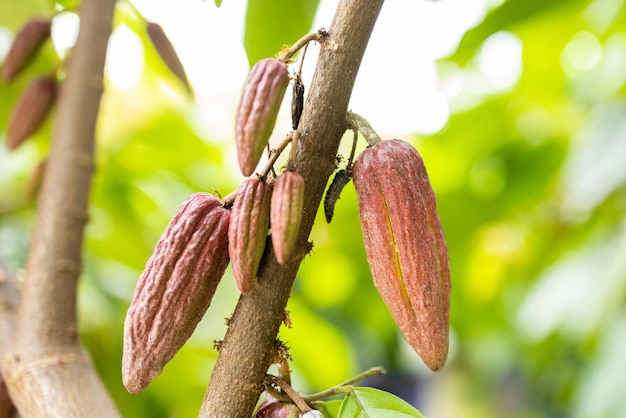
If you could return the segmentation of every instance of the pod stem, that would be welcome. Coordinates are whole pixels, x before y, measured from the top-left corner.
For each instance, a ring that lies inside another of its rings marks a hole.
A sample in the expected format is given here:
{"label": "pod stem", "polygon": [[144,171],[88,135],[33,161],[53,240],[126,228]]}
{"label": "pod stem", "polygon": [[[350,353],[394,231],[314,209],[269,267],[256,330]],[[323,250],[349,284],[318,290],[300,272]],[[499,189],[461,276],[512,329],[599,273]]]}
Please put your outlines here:
{"label": "pod stem", "polygon": [[368,121],[364,118],[356,113],[348,111],[346,116],[346,120],[349,128],[358,130],[362,134],[370,147],[381,141],[380,137],[372,127]]}
{"label": "pod stem", "polygon": [[287,48],[280,51],[277,58],[281,61],[286,62],[302,48],[312,41],[322,42],[323,39],[327,37],[328,33],[324,28],[320,28],[318,31],[310,33],[302,37],[291,46]]}
{"label": "pod stem", "polygon": [[[256,174],[256,177],[265,180],[273,168],[276,161],[281,154],[287,146],[292,140],[294,135],[294,131],[288,133],[285,137],[277,147],[269,151],[269,158],[265,166],[260,173]],[[236,189],[230,193],[222,198],[221,199],[221,205],[227,208],[231,207],[234,201],[237,191]]]}

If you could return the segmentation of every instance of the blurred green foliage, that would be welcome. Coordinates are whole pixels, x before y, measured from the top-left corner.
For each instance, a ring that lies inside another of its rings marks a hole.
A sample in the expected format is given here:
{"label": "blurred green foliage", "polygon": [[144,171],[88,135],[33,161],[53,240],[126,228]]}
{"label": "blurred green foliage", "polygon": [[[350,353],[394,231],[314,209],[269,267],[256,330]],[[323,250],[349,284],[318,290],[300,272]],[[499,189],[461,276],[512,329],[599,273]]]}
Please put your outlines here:
{"label": "blurred green foliage", "polygon": [[[533,417],[626,418],[626,399],[623,395],[626,334],[626,70],[626,8],[621,0],[536,1],[508,0],[489,12],[482,23],[468,32],[455,53],[439,62],[440,83],[462,85],[450,100],[451,116],[445,128],[435,135],[410,139],[425,159],[438,200],[438,207],[449,245],[452,275],[451,352],[446,370],[431,374],[403,341],[373,286],[364,253],[353,187],[346,187],[329,226],[320,210],[312,235],[314,250],[301,267],[288,308],[293,327],[281,329],[280,336],[292,350],[295,388],[304,392],[322,390],[377,364],[387,368],[391,383],[413,376],[409,396],[428,418],[445,417]],[[211,345],[225,334],[225,322],[239,298],[229,269],[205,318],[187,344],[143,394],[130,396],[121,385],[120,369],[123,322],[134,285],[161,232],[184,197],[197,190],[227,194],[242,181],[224,140],[199,135],[191,104],[182,97],[172,101],[171,91],[179,89],[143,36],[147,68],[140,84],[131,90],[106,89],[99,126],[97,165],[91,196],[90,221],[86,230],[85,267],[80,287],[80,326],[82,338],[125,417],[184,417],[197,415],[216,355]],[[31,170],[46,156],[50,131],[48,124],[30,141],[12,154],[0,146],[0,260],[18,273],[25,264],[36,205],[24,193]],[[308,31],[318,2],[270,2],[254,0],[248,3],[245,42],[250,63],[269,55]],[[505,86],[492,83],[481,68],[479,59],[496,34],[516,40],[522,50],[519,78]],[[53,70],[59,61],[49,44],[33,65],[15,84],[0,87],[0,136],[5,130],[10,108],[31,76]],[[14,2],[0,14],[0,26],[14,32],[29,16],[51,14],[51,1]],[[126,23],[141,36],[141,25],[133,25],[133,14],[121,9],[116,21]]]}

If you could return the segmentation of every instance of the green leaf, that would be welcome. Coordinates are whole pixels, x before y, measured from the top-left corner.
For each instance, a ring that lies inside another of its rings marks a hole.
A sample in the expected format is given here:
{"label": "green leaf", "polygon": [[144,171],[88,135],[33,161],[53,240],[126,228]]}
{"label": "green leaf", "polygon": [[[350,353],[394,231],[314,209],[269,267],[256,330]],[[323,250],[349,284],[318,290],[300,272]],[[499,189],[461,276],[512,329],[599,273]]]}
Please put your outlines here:
{"label": "green leaf", "polygon": [[388,417],[400,418],[402,417],[425,418],[422,414],[405,401],[387,392],[372,388],[356,388],[347,394],[342,403],[339,411],[338,418],[365,418]]}
{"label": "green leaf", "polygon": [[499,31],[504,30],[515,31],[516,29],[534,19],[550,16],[558,16],[564,13],[568,10],[572,10],[578,12],[580,5],[585,0],[554,0],[550,1],[538,0],[508,0],[499,7],[490,12],[480,24],[466,33],[463,38],[453,58],[456,62],[463,64],[467,63],[486,39],[490,36]]}
{"label": "green leaf", "polygon": [[80,0],[57,0],[56,3],[64,10],[73,11],[77,10],[80,3]]}
{"label": "green leaf", "polygon": [[318,6],[319,0],[249,0],[246,15],[244,43],[250,66],[263,58],[272,57],[281,50],[284,45],[292,44],[309,31]]}
{"label": "green leaf", "polygon": [[320,411],[324,416],[324,418],[337,418],[338,416],[342,401],[341,399],[333,399],[335,400],[325,401],[313,402],[312,407]]}
{"label": "green leaf", "polygon": [[222,0],[215,0],[215,4],[217,8],[218,6],[218,9],[221,5],[222,4]]}

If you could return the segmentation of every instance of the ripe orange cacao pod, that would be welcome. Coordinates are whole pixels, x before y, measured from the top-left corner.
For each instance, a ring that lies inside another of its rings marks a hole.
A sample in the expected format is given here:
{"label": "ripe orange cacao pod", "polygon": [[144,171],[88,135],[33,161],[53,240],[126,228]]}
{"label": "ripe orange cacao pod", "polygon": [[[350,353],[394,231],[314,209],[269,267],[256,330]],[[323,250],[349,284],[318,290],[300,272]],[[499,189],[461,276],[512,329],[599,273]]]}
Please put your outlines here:
{"label": "ripe orange cacao pod", "polygon": [[289,82],[289,76],[286,64],[279,60],[272,58],[267,58],[256,63],[252,69],[245,84],[236,117],[235,134],[235,139],[239,164],[242,172],[246,176],[251,175],[259,161],[265,147],[274,128],[279,109]]}
{"label": "ripe orange cacao pod", "polygon": [[195,193],[186,199],[170,222],[157,244],[154,251],[138,281],[125,321],[122,367],[123,383],[129,392],[137,393],[144,389],[161,371],[163,367],[176,353],[190,336],[208,308],[217,286],[229,262],[228,249],[228,228],[230,212],[222,206],[218,199],[208,193]]}
{"label": "ripe orange cacao pod", "polygon": [[367,258],[376,287],[407,342],[411,345],[430,369],[437,370],[443,367],[447,358],[448,349],[450,274],[447,247],[436,208],[436,201],[422,158],[410,144],[396,139],[380,142],[362,152],[353,166],[353,178],[358,200],[360,218]]}
{"label": "ripe orange cacao pod", "polygon": [[284,264],[293,251],[299,230],[302,217],[304,198],[304,180],[299,173],[286,171],[277,177],[274,186],[272,194],[270,211],[271,237],[275,255],[277,260],[280,264]]}
{"label": "ripe orange cacao pod", "polygon": [[163,61],[174,75],[182,81],[188,89],[189,87],[188,79],[184,68],[171,42],[159,24],[152,22],[148,22],[146,29],[151,41]]}
{"label": "ripe orange cacao pod", "polygon": [[265,182],[255,178],[251,178],[243,182],[238,191],[234,201],[231,213],[231,219],[228,233],[229,243],[229,252],[232,263],[233,272],[239,289],[244,294],[249,292],[255,282],[259,264],[266,244],[269,222],[269,214],[272,190]]}
{"label": "ripe orange cacao pod", "polygon": [[9,83],[26,67],[37,53],[45,41],[50,37],[51,29],[51,21],[48,19],[36,18],[27,22],[16,35],[12,43],[2,67],[2,78],[5,83]]}
{"label": "ripe orange cacao pod", "polygon": [[10,149],[15,149],[38,130],[45,120],[53,105],[57,94],[57,80],[53,77],[41,77],[34,80],[27,86],[18,99],[11,112],[7,128],[7,147]]}

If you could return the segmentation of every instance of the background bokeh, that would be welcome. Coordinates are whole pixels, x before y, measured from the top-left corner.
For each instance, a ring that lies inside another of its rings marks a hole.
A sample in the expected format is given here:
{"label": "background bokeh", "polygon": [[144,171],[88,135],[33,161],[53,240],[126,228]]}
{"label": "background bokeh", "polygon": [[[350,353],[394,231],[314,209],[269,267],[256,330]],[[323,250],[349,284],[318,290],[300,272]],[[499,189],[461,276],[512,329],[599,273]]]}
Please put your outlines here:
{"label": "background bokeh", "polygon": [[[430,373],[404,342],[372,284],[362,244],[354,189],[348,185],[338,202],[333,222],[327,225],[321,212],[311,234],[315,249],[302,266],[288,307],[294,327],[281,329],[281,337],[292,350],[295,388],[306,393],[326,389],[372,366],[384,365],[389,375],[366,382],[397,393],[417,406],[429,418],[530,417],[626,418],[626,133],[626,8],[624,0],[388,1],[365,58],[350,108],[368,118],[385,138],[400,137],[411,142],[423,155],[432,182],[449,247],[452,275],[451,350],[448,365],[441,373]],[[337,1],[249,0],[247,7],[232,0],[225,0],[219,9],[211,1],[135,2],[136,8],[120,0],[107,65],[107,82],[98,129],[97,167],[92,190],[79,301],[80,333],[110,391],[125,417],[189,417],[197,415],[216,355],[211,345],[224,336],[225,322],[239,298],[229,267],[204,320],[182,350],[143,394],[128,395],[120,377],[123,320],[138,277],[164,227],[185,197],[196,190],[227,194],[241,183],[232,142],[233,113],[249,65],[318,26],[328,27]],[[27,196],[31,173],[47,153],[51,122],[19,149],[9,153],[3,143],[10,109],[31,77],[54,71],[72,38],[75,16],[67,11],[55,17],[55,44],[48,43],[27,72],[11,85],[0,85],[0,261],[18,275],[24,266],[37,202]],[[75,7],[77,1],[0,0],[0,64],[15,31],[29,18]],[[179,52],[195,91],[195,101],[169,73],[143,33],[143,16],[163,24]],[[312,77],[316,46],[307,51],[304,79]],[[276,129],[277,139],[289,130],[288,112],[284,111]],[[349,135],[340,151],[349,154]]]}

